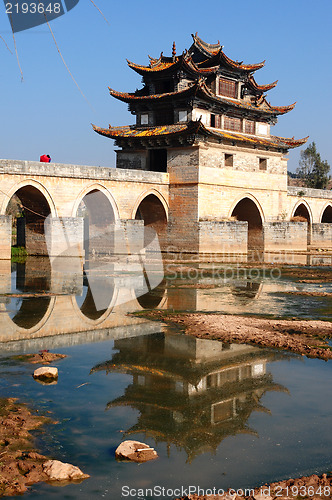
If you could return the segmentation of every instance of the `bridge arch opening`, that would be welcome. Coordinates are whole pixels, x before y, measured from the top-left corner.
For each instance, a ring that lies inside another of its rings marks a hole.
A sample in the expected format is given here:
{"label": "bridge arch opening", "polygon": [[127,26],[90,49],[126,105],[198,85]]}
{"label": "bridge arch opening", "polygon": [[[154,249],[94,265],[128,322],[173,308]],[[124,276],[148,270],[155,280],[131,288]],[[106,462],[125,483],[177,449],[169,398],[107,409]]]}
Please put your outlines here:
{"label": "bridge arch opening", "polygon": [[309,211],[307,207],[304,203],[300,203],[297,207],[294,212],[293,217],[298,217],[306,220],[308,223],[309,224],[311,223],[311,219]]}
{"label": "bridge arch opening", "polygon": [[160,308],[166,298],[166,282],[164,279],[157,287],[142,295],[136,293],[137,300],[142,309],[155,309],[158,307]]}
{"label": "bridge arch opening", "polygon": [[44,194],[37,188],[31,185],[25,185],[16,191],[9,201],[6,211],[6,215],[11,215],[13,223],[12,232],[12,246],[24,247],[29,255],[48,255],[44,226],[45,219],[51,214],[51,208]]}
{"label": "bridge arch opening", "polygon": [[115,215],[113,207],[109,199],[101,190],[93,189],[82,198],[77,210],[77,216],[84,218],[84,247],[86,258],[91,254],[112,254],[114,249],[114,231]]}
{"label": "bridge arch opening", "polygon": [[321,222],[324,223],[332,223],[332,206],[330,205],[328,205],[325,209],[322,215]]}
{"label": "bridge arch opening", "polygon": [[[157,196],[153,194],[148,194],[140,203],[136,211],[135,218],[137,220],[144,220],[144,226],[153,229],[157,233],[159,240],[160,248],[163,249],[167,246],[167,215],[163,204]],[[150,235],[146,234],[144,243],[145,247],[149,242],[149,236]]]}
{"label": "bridge arch opening", "polygon": [[83,282],[83,294],[80,296],[76,296],[76,302],[82,314],[88,319],[94,321],[99,320],[107,311],[111,312],[115,296],[115,289],[113,280],[101,276],[89,277],[84,273]]}
{"label": "bridge arch opening", "polygon": [[233,210],[231,215],[239,221],[244,221],[248,222],[248,250],[253,250],[257,249],[262,250],[264,245],[263,242],[263,233],[262,218],[259,210],[255,202],[249,198],[246,197],[239,201]]}

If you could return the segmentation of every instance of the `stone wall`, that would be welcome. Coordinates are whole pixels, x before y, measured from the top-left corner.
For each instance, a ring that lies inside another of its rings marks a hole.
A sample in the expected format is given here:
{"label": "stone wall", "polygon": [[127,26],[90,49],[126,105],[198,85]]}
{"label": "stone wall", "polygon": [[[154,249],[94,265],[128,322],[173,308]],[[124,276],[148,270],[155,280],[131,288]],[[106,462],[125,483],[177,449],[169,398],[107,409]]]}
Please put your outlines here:
{"label": "stone wall", "polygon": [[202,253],[247,253],[248,233],[248,222],[230,221],[201,221],[198,223],[199,237],[199,251]]}
{"label": "stone wall", "polygon": [[[53,217],[48,217],[45,222],[45,235],[47,243],[47,247],[45,255],[60,257],[76,257],[83,258],[84,254],[83,245],[83,218],[79,217],[63,217],[59,218]],[[31,251],[27,244],[27,250],[30,255],[37,255],[36,253]]]}
{"label": "stone wall", "polygon": [[12,227],[12,220],[11,216],[0,216],[0,254],[2,259],[11,259],[11,249]]}
{"label": "stone wall", "polygon": [[289,195],[292,196],[299,196],[304,197],[326,199],[331,199],[332,201],[332,190],[318,189],[309,188],[293,186],[288,186],[287,190]]}
{"label": "stone wall", "polygon": [[311,238],[311,246],[315,248],[332,248],[332,223],[312,223]]}
{"label": "stone wall", "polygon": [[120,150],[116,150],[117,157],[116,164],[117,168],[123,169],[140,170],[148,170],[147,159],[147,150],[137,151],[132,151],[128,152]]}
{"label": "stone wall", "polygon": [[307,251],[308,225],[306,222],[293,222],[279,221],[277,222],[267,222],[263,224],[264,246],[265,251]]}
{"label": "stone wall", "polygon": [[282,175],[286,177],[285,182],[287,182],[287,162],[282,153],[274,153],[269,151],[256,149],[242,148],[237,146],[213,144],[206,146],[200,145],[200,166],[206,166],[216,168],[221,168],[225,167],[225,154],[229,154],[233,155],[233,163],[232,170],[237,171],[257,172],[262,171],[259,165],[259,158],[263,158],[267,159],[267,168],[263,172]]}

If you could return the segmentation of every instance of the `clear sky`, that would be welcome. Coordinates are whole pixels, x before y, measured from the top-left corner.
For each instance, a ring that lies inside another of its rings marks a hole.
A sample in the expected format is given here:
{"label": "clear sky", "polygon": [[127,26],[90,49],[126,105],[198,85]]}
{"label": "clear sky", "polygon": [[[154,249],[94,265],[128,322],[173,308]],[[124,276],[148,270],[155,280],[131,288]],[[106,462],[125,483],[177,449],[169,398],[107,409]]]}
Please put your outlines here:
{"label": "clear sky", "polygon": [[[0,124],[0,158],[38,160],[42,153],[50,154],[54,162],[107,166],[115,166],[114,142],[93,132],[90,122],[100,126],[132,124],[134,118],[127,110],[127,105],[109,96],[107,86],[123,91],[134,91],[141,86],[141,78],[127,66],[126,58],[140,64],[148,64],[148,54],[157,58],[161,51],[170,56],[174,39],[178,54],[191,45],[191,34],[196,32],[205,42],[216,43],[219,39],[227,56],[250,64],[266,60],[265,67],[255,73],[256,83],[263,84],[279,80],[277,87],[268,92],[268,99],[272,105],[287,105],[297,101],[295,109],[280,118],[272,133],[280,136],[300,138],[310,135],[309,141],[315,141],[322,158],[332,165],[331,108],[331,87],[332,75],[331,50],[332,0],[300,0],[174,1],[158,2],[154,0],[134,1],[93,0],[109,21],[108,25],[90,0],[80,0],[76,7],[50,24],[63,57],[87,100],[81,94],[64,66],[47,25],[16,33],[15,38],[24,79],[22,83],[15,54],[13,39],[3,3],[1,1],[0,32],[12,53],[0,38],[1,65],[0,70],[1,105]],[[293,171],[298,167],[299,148],[289,153],[289,169]]]}

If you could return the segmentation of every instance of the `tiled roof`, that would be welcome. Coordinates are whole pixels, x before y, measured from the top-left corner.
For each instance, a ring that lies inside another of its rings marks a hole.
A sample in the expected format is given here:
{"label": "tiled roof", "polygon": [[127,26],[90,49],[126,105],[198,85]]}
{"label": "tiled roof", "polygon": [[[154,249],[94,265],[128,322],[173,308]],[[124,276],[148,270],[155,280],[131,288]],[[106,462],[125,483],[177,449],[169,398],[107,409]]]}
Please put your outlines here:
{"label": "tiled roof", "polygon": [[122,138],[135,138],[139,139],[149,137],[172,136],[186,134],[196,134],[200,133],[203,135],[213,137],[219,139],[224,139],[253,145],[286,149],[294,148],[302,145],[307,141],[308,137],[298,140],[291,138],[286,138],[274,136],[266,137],[261,137],[252,135],[237,133],[204,126],[199,120],[179,124],[151,127],[138,127],[134,126],[112,127],[105,129],[92,125],[94,130],[99,134],[113,139]]}
{"label": "tiled roof", "polygon": [[258,85],[253,76],[251,75],[250,74],[248,81],[249,84],[253,89],[265,92],[266,91],[270,90],[275,87],[277,86],[278,80],[275,81],[269,84],[262,85]]}
{"label": "tiled roof", "polygon": [[245,71],[252,72],[264,67],[265,61],[255,64],[247,65],[249,64],[243,64],[243,61],[239,62],[233,60],[226,55],[223,51],[223,46],[220,45],[220,43],[216,44],[208,44],[198,37],[196,32],[196,34],[192,35],[194,42],[194,46],[203,54],[208,58],[200,64],[209,64],[211,59],[213,59],[213,64],[216,64],[214,59],[219,60],[219,64],[221,62],[234,69],[239,69]]}
{"label": "tiled roof", "polygon": [[219,42],[219,40],[217,44],[210,44],[206,42],[205,42],[200,38],[198,37],[197,32],[196,33],[191,35],[194,41],[194,44],[199,50],[208,55],[215,55],[219,52],[222,47]]}
{"label": "tiled roof", "polygon": [[163,100],[177,96],[183,96],[184,94],[191,93],[193,88],[197,86],[197,83],[189,87],[179,91],[165,93],[148,95],[141,95],[137,93],[128,93],[116,91],[108,86],[110,95],[122,101],[129,103],[135,101],[146,101]]}
{"label": "tiled roof", "polygon": [[188,124],[187,122],[182,124],[167,125],[163,126],[147,127],[124,126],[120,127],[113,127],[109,126],[109,128],[105,129],[92,125],[94,130],[101,135],[113,138],[122,137],[135,138],[139,138],[155,136],[159,136],[181,134],[185,132],[190,132],[199,130],[200,122],[191,122]]}
{"label": "tiled roof", "polygon": [[271,106],[264,98],[257,104],[229,98],[222,96],[215,95],[206,85],[202,78],[198,82],[193,84],[182,90],[173,92],[149,95],[143,95],[136,93],[129,93],[119,92],[109,88],[109,91],[112,96],[127,103],[137,102],[158,101],[171,99],[179,97],[181,98],[187,95],[197,96],[221,104],[226,104],[238,109],[245,109],[261,113],[267,115],[279,115],[284,114],[293,109],[296,103],[294,103],[288,106]]}
{"label": "tiled roof", "polygon": [[227,56],[226,55],[221,49],[219,53],[220,59],[220,60],[224,62],[229,66],[233,68],[251,72],[257,70],[261,68],[265,65],[265,60],[259,63],[249,65],[245,65],[241,62],[234,61]]}
{"label": "tiled roof", "polygon": [[257,104],[234,99],[223,96],[216,95],[207,87],[203,81],[200,81],[199,89],[202,93],[204,95],[210,99],[224,104],[230,104],[234,107],[240,109],[246,109],[259,112],[264,114],[279,115],[284,114],[290,111],[295,107],[296,103],[286,106],[271,106],[264,98]]}
{"label": "tiled roof", "polygon": [[206,127],[207,129],[213,136],[231,140],[236,141],[244,142],[249,144],[258,145],[269,147],[273,147],[287,149],[294,148],[305,144],[309,136],[305,138],[297,140],[293,138],[285,138],[276,136],[262,137],[227,131],[209,127]]}
{"label": "tiled roof", "polygon": [[171,70],[172,72],[177,71],[181,67],[197,76],[206,76],[214,73],[218,70],[219,66],[217,65],[213,67],[199,68],[194,62],[189,54],[185,52],[181,56],[177,56],[173,61],[166,60],[163,56],[157,60],[155,58],[151,61],[149,66],[139,65],[132,62],[127,59],[127,62],[130,68],[143,76],[147,74],[155,73],[159,73],[165,71]]}
{"label": "tiled roof", "polygon": [[151,65],[149,66],[139,65],[132,62],[127,59],[127,62],[130,68],[133,69],[140,74],[142,74],[152,72],[160,72],[175,66],[177,63],[177,61],[173,62],[159,62],[157,65],[156,62],[153,66]]}

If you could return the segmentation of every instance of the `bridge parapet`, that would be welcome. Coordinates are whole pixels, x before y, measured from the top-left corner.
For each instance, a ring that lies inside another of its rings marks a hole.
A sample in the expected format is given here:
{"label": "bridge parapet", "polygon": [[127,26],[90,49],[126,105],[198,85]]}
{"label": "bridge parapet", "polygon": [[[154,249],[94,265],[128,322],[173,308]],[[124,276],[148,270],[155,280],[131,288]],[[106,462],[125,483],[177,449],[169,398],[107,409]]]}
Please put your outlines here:
{"label": "bridge parapet", "polygon": [[23,175],[71,178],[83,179],[116,181],[137,182],[145,182],[155,184],[168,184],[169,180],[168,173],[137,170],[119,169],[104,167],[67,164],[53,163],[44,163],[32,161],[18,160],[14,160],[0,159],[0,174]]}
{"label": "bridge parapet", "polygon": [[288,186],[287,191],[288,196],[294,196],[298,197],[300,196],[313,198],[328,199],[332,199],[332,190],[317,189],[294,186]]}

